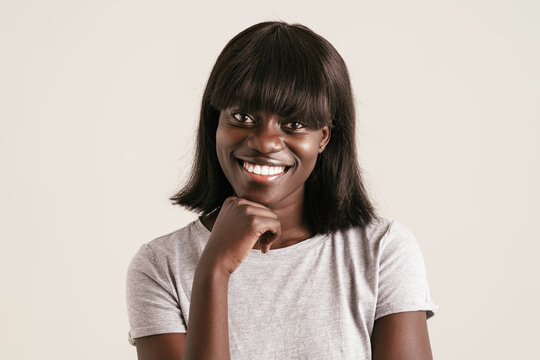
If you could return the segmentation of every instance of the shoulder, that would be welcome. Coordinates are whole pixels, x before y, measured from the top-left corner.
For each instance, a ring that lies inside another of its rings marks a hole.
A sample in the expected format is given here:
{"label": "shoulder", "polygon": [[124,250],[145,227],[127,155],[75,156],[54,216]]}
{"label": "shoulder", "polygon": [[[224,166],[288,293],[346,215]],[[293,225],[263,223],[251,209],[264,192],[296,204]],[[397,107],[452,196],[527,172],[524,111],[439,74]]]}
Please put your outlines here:
{"label": "shoulder", "polygon": [[402,258],[402,260],[408,259],[412,262],[418,263],[423,266],[422,252],[415,236],[408,227],[394,219],[390,219],[390,224],[387,231],[379,243],[379,249],[381,256],[381,261],[391,261],[395,258]]}
{"label": "shoulder", "polygon": [[415,237],[411,231],[404,225],[400,222],[392,218],[384,217],[378,217],[366,226],[362,227],[354,227],[336,232],[332,236],[336,244],[344,249],[344,252],[354,259],[358,258],[365,262],[367,267],[372,267],[376,270],[387,264],[399,262],[422,263],[422,253]]}
{"label": "shoulder", "polygon": [[204,237],[204,233],[197,222],[197,219],[181,228],[161,236],[141,245],[133,257],[130,264],[130,269],[137,268],[141,268],[154,267],[160,264],[169,263],[169,259],[179,259],[183,256],[190,256],[197,253],[200,246],[200,242]]}
{"label": "shoulder", "polygon": [[382,250],[389,245],[399,243],[416,243],[415,237],[407,227],[395,219],[387,217],[377,217],[367,225],[363,227],[356,226],[348,229],[336,232],[333,236],[339,236],[340,233],[344,238],[360,240],[363,244],[378,250]]}
{"label": "shoulder", "polygon": [[395,219],[387,217],[379,217],[363,229],[366,239],[380,252],[386,252],[395,249],[411,248],[415,249],[419,249],[417,241],[412,232],[402,223]]}

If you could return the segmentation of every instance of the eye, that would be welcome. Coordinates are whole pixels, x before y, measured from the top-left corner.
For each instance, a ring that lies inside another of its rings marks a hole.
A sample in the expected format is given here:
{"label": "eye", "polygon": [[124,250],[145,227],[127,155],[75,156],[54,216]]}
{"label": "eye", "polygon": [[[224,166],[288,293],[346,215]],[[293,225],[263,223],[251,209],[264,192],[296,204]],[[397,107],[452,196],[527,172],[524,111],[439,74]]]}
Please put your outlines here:
{"label": "eye", "polygon": [[235,112],[231,113],[232,117],[237,121],[244,124],[251,124],[255,123],[255,122],[254,118],[250,115],[245,113],[238,112]]}
{"label": "eye", "polygon": [[299,122],[295,121],[291,121],[284,124],[284,127],[291,130],[300,130],[305,128],[306,126],[303,124]]}

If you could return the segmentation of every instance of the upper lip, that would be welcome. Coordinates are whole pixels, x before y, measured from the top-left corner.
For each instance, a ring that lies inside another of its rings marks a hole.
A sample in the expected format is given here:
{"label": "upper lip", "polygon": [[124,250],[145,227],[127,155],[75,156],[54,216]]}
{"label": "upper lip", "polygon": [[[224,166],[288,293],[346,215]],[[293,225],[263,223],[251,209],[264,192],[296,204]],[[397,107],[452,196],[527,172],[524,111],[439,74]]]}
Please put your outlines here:
{"label": "upper lip", "polygon": [[254,164],[272,166],[281,166],[288,167],[293,166],[280,160],[275,159],[266,157],[253,157],[241,156],[239,157],[235,157],[241,161],[243,161]]}

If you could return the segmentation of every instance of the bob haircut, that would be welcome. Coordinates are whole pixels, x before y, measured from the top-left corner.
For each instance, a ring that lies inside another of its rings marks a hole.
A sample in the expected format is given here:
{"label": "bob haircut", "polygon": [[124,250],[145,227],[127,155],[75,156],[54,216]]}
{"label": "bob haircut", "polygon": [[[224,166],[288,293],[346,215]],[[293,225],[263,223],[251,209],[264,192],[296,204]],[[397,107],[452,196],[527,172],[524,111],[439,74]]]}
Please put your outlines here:
{"label": "bob haircut", "polygon": [[328,125],[331,129],[330,139],[325,149],[318,157],[314,170],[305,183],[304,205],[306,221],[314,234],[331,232],[357,226],[363,227],[377,217],[362,182],[360,170],[357,161],[355,139],[355,109],[348,71],[342,58],[329,42],[303,25],[280,22],[262,22],[249,27],[230,40],[219,56],[212,70],[203,95],[197,138],[195,158],[190,177],[184,187],[169,199],[174,203],[198,212],[205,216],[219,208],[227,197],[234,195],[233,189],[221,169],[216,152],[216,134],[220,111],[231,106],[240,106],[245,112],[256,112],[261,111],[298,119],[309,128],[318,129]]}

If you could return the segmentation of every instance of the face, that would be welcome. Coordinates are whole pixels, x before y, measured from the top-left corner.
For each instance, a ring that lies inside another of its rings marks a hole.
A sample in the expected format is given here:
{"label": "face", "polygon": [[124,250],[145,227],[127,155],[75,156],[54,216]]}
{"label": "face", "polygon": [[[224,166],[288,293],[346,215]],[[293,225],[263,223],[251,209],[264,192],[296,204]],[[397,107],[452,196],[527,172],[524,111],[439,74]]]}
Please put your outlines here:
{"label": "face", "polygon": [[236,107],[231,107],[220,111],[219,123],[216,135],[216,149],[219,162],[224,173],[234,190],[236,195],[272,208],[276,208],[296,203],[303,204],[304,183],[312,172],[317,160],[318,154],[322,152],[330,137],[330,132],[327,126],[321,129],[315,130],[307,128],[300,119],[287,119],[274,114],[262,113],[247,113]]}

